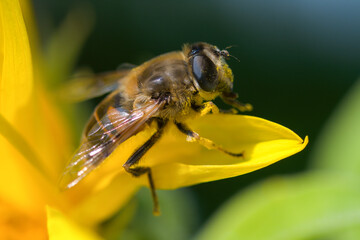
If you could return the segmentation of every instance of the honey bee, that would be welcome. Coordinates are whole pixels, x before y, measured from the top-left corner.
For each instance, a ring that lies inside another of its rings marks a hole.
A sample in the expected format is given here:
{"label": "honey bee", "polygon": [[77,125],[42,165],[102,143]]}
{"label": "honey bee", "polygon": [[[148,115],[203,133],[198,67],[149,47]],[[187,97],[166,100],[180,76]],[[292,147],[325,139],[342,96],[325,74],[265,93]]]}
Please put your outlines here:
{"label": "honey bee", "polygon": [[242,103],[237,100],[237,94],[233,92],[233,75],[225,60],[230,56],[227,50],[220,50],[215,46],[202,42],[189,45],[185,44],[181,51],[167,53],[154,58],[137,67],[126,65],[114,72],[104,73],[88,79],[79,79],[70,83],[67,89],[79,100],[84,100],[111,92],[95,109],[83,132],[81,144],[64,170],[60,183],[63,188],[71,188],[98,166],[112,153],[117,146],[138,133],[155,121],[151,126],[156,128],[155,132],[143,145],[136,149],[130,158],[123,164],[123,168],[130,174],[136,177],[147,174],[154,205],[154,214],[159,214],[159,206],[151,171],[149,167],[138,165],[139,161],[156,142],[161,138],[167,125],[174,124],[183,133],[193,140],[211,149],[215,149],[236,157],[241,157],[243,153],[233,153],[224,149],[210,140],[202,137],[187,126],[183,121],[194,115],[220,111],[211,100],[220,96],[224,102],[241,111],[251,110],[251,105]]}

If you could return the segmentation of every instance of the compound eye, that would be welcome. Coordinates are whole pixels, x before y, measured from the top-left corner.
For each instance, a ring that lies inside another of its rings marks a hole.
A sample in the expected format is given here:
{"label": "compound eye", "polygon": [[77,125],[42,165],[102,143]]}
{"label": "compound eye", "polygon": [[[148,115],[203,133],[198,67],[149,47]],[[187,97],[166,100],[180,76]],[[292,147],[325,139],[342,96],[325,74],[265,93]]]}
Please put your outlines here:
{"label": "compound eye", "polygon": [[197,55],[193,57],[192,62],[192,68],[193,74],[200,87],[205,91],[210,92],[215,90],[218,84],[218,79],[216,67],[214,63],[207,57],[203,55]]}

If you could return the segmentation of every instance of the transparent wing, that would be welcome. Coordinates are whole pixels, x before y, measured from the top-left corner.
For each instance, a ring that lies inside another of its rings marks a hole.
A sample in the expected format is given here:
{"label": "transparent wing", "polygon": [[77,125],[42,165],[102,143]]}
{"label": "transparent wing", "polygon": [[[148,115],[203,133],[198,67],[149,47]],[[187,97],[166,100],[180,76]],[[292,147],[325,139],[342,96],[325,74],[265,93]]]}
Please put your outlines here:
{"label": "transparent wing", "polygon": [[100,73],[101,74],[85,73],[77,74],[60,89],[59,92],[61,98],[67,101],[76,102],[85,100],[103,95],[116,89],[119,85],[122,79],[126,77],[131,70],[136,65],[126,64],[122,64],[116,71]]}
{"label": "transparent wing", "polygon": [[95,124],[84,138],[80,146],[71,159],[64,171],[59,183],[60,187],[63,189],[71,188],[86,176],[107,158],[114,150],[117,146],[141,130],[148,120],[164,105],[164,101],[152,101],[128,113],[122,108],[113,108],[96,124]]}

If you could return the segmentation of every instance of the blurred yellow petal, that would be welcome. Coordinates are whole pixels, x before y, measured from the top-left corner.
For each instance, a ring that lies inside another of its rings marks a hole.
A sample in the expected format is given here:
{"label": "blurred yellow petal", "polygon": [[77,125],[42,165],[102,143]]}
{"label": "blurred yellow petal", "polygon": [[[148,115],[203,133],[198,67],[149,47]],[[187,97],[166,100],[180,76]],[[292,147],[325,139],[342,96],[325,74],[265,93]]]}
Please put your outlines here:
{"label": "blurred yellow petal", "polygon": [[74,222],[66,217],[59,211],[50,207],[47,207],[47,218],[48,218],[47,222],[48,228],[49,240],[65,240],[63,239],[70,240],[98,240],[102,239],[93,232],[88,229],[85,229],[78,225]]}
{"label": "blurred yellow petal", "polygon": [[[0,154],[1,158],[0,179],[0,197],[5,202],[10,202],[20,212],[26,215],[33,215],[40,219],[45,219],[44,203],[57,203],[62,205],[56,189],[50,181],[47,173],[53,172],[53,176],[57,175],[53,167],[45,167],[43,162],[47,162],[49,166],[59,166],[63,157],[65,144],[62,136],[66,134],[62,125],[55,114],[56,110],[49,99],[45,97],[40,85],[35,88],[34,83],[34,67],[39,65],[33,63],[27,31],[19,1],[15,0],[2,0],[0,4]],[[0,221],[4,220],[2,215]]]}
{"label": "blurred yellow petal", "polygon": [[59,198],[56,195],[56,190],[34,167],[28,163],[33,161],[37,158],[31,148],[18,132],[15,131],[13,127],[0,116],[0,133],[4,135],[4,140],[0,154],[1,154],[2,158],[0,172],[0,196],[15,205],[20,209],[27,212],[41,212],[43,209],[43,204],[47,201],[53,202]]}
{"label": "blurred yellow petal", "polygon": [[[0,51],[0,57],[3,57],[2,72],[0,82],[1,86],[0,99],[0,113],[23,137],[33,149],[42,165],[47,169],[48,174],[55,180],[63,164],[63,159],[69,155],[69,130],[55,103],[50,94],[46,93],[42,85],[44,80],[48,81],[48,76],[45,76],[45,71],[42,57],[38,41],[35,23],[31,6],[31,1],[23,0],[16,0],[12,1],[6,0],[0,2],[1,20],[1,27],[2,33],[0,41],[1,46]],[[6,106],[5,110],[2,106]],[[49,161],[50,156],[52,160]]]}
{"label": "blurred yellow petal", "polygon": [[[27,179],[28,175],[26,169],[30,166],[24,166],[24,170],[19,171],[19,163],[27,163],[21,154],[29,154],[29,160],[36,166],[38,166],[37,158],[20,133],[19,127],[16,123],[20,114],[22,114],[25,107],[29,103],[33,89],[33,81],[32,62],[29,43],[25,26],[20,6],[18,1],[9,0],[5,0],[0,2],[0,75],[0,113],[1,117],[0,142],[1,167],[0,172],[0,194],[7,197],[10,202],[18,203],[19,205],[29,209],[34,205],[36,201],[30,201],[28,197],[31,191],[26,185],[33,181],[32,178]],[[18,146],[26,148],[26,151],[21,150],[17,151],[11,144],[11,139],[4,139],[10,135],[16,139],[21,139],[24,144],[20,143]],[[26,189],[25,191],[18,189]],[[24,120],[23,125],[26,125]]]}
{"label": "blurred yellow petal", "polygon": [[[23,16],[18,0],[2,0],[0,4],[0,154],[1,158],[0,179],[0,232],[5,234],[3,239],[46,239],[46,218],[45,205],[49,204],[67,212],[75,212],[77,216],[82,217],[81,212],[86,210],[113,195],[114,191],[99,192],[87,185],[84,190],[88,189],[92,191],[81,191],[95,196],[87,198],[86,195],[76,198],[76,194],[59,192],[57,186],[57,180],[65,159],[69,156],[69,149],[71,145],[69,139],[69,131],[51,95],[43,88],[43,82],[46,78],[41,56],[37,43],[29,42],[27,30],[34,31],[35,26],[32,21],[30,6],[26,0],[20,2],[27,16]],[[104,212],[107,216],[113,214],[132,194],[134,187],[130,188],[117,198],[112,198],[116,201]],[[88,217],[93,221],[100,218],[96,215]],[[32,40],[36,39],[36,33],[31,32]],[[80,210],[75,210],[78,205]],[[24,23],[24,18],[28,21]],[[55,223],[60,223],[56,219]]]}
{"label": "blurred yellow petal", "polygon": [[13,240],[18,239],[36,239],[43,240],[47,239],[46,223],[45,219],[38,215],[34,214],[30,214],[26,213],[20,209],[12,202],[8,202],[1,198],[0,199],[0,239],[9,239]]}
{"label": "blurred yellow petal", "polygon": [[[6,192],[6,196],[10,197],[17,191],[15,199],[28,199],[20,196],[26,195],[24,188],[31,191],[34,180],[33,174],[40,170],[45,177],[49,177],[55,182],[64,160],[69,153],[68,132],[53,102],[43,90],[40,84],[41,76],[41,69],[38,57],[34,60],[31,52],[27,29],[34,30],[33,22],[25,24],[23,15],[18,0],[5,0],[0,2],[0,72],[0,119],[2,125],[0,129],[0,152],[3,162],[0,172],[1,178],[6,180],[0,181],[1,190]],[[22,1],[21,6],[25,9],[28,21],[30,21],[31,10],[27,1]],[[35,168],[29,170],[28,162]],[[11,187],[7,186],[9,182],[13,183]],[[40,188],[34,184],[34,188]],[[37,87],[33,86],[36,81]],[[5,189],[10,189],[10,192]]]}
{"label": "blurred yellow petal", "polygon": [[[86,225],[92,226],[100,222],[105,220],[110,217],[116,212],[123,206],[124,206],[127,202],[139,188],[139,182],[136,181],[136,179],[128,174],[119,174],[114,177],[111,182],[108,186],[101,189],[95,189],[92,194],[87,194],[85,198],[70,212],[71,216],[78,221]],[[101,206],[101,210],[100,212],[98,206]],[[100,177],[98,180],[99,181],[103,180]]]}

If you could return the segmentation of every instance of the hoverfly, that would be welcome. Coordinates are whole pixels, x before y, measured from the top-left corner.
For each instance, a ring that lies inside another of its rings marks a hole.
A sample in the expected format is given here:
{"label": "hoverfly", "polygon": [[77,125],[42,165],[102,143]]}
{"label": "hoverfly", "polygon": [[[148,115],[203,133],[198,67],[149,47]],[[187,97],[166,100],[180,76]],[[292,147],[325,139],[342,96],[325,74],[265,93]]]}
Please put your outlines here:
{"label": "hoverfly", "polygon": [[210,140],[202,137],[184,124],[184,120],[195,114],[204,114],[218,111],[217,106],[210,101],[219,96],[228,104],[241,111],[251,110],[251,105],[240,103],[237,99],[237,94],[232,92],[233,84],[233,75],[225,60],[230,56],[227,50],[220,50],[215,46],[202,42],[189,45],[185,45],[181,51],[167,53],[152,59],[137,67],[128,65],[114,72],[101,74],[80,83],[75,81],[69,85],[78,99],[88,99],[112,91],[95,109],[83,132],[83,136],[80,146],[65,169],[60,184],[65,188],[71,188],[98,166],[112,153],[117,146],[141,131],[155,121],[156,131],[144,144],[134,151],[132,155],[123,165],[124,169],[130,174],[136,177],[147,174],[154,204],[154,214],[159,213],[158,202],[150,167],[139,166],[138,162],[161,137],[167,124],[175,124],[179,130],[193,140],[211,149],[216,149],[233,156],[240,157],[243,153],[232,153],[220,147]]}

